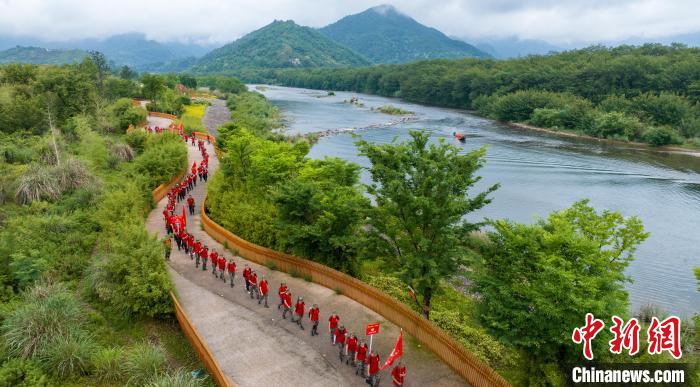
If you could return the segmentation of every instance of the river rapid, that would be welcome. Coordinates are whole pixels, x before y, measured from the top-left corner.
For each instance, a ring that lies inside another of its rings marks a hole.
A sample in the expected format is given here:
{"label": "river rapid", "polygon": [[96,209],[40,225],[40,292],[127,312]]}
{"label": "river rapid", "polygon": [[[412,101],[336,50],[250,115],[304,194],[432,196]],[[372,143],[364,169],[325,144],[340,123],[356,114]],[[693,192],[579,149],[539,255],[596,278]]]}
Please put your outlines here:
{"label": "river rapid", "polygon": [[[324,91],[268,86],[251,86],[281,109],[286,123],[286,131],[291,134],[331,131],[331,135],[323,136],[311,150],[310,157],[337,156],[367,167],[368,161],[358,155],[351,132],[370,142],[383,143],[407,140],[409,129],[427,129],[435,140],[442,139],[467,151],[487,145],[486,166],[478,172],[483,178],[474,192],[498,182],[502,186],[492,195],[493,201],[483,209],[469,216],[470,220],[509,218],[513,221],[531,223],[553,211],[568,207],[577,200],[589,198],[594,208],[621,211],[625,216],[635,215],[641,218],[650,236],[639,248],[627,271],[633,282],[627,285],[633,312],[646,303],[657,305],[670,312],[684,316],[700,312],[700,293],[692,269],[700,266],[700,157],[663,153],[581,139],[559,137],[544,133],[514,128],[458,110],[429,107],[376,96],[342,92],[330,97]],[[391,105],[416,113],[409,117],[387,115],[373,110],[382,105]],[[452,138],[453,130],[466,134],[468,140],[463,145]],[[362,105],[347,103],[355,95]],[[369,175],[363,170],[362,179],[368,183]]]}

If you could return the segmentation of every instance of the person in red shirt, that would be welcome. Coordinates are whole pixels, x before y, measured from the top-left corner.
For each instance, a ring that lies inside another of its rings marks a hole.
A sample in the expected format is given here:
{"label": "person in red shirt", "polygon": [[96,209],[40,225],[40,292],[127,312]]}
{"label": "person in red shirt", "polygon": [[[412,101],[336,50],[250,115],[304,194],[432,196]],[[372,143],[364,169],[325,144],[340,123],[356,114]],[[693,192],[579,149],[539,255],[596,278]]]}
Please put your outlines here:
{"label": "person in red shirt", "polygon": [[226,265],[227,262],[225,257],[222,255],[218,257],[218,262],[219,276],[221,280],[225,283],[226,281],[225,277]]}
{"label": "person in red shirt", "polygon": [[308,313],[309,317],[310,320],[312,324],[311,335],[312,336],[318,335],[317,328],[318,328],[319,320],[319,312],[320,312],[319,308],[317,304],[313,304],[312,308],[310,308]]}
{"label": "person in red shirt", "polygon": [[205,246],[204,246],[201,251],[200,254],[202,262],[202,270],[205,271],[206,271],[206,267],[209,256],[208,252],[208,248]]}
{"label": "person in red shirt", "polygon": [[257,273],[253,271],[252,271],[250,275],[249,274],[250,292],[249,290],[250,297],[252,300],[255,296],[259,298],[257,287]]}
{"label": "person in red shirt", "polygon": [[365,378],[365,368],[368,348],[367,345],[363,340],[357,348],[356,359],[357,367],[355,371],[355,375],[360,375]]}
{"label": "person in red shirt", "polygon": [[278,294],[280,299],[280,304],[279,302],[278,309],[280,309],[284,304],[284,295],[288,289],[287,285],[283,282],[282,282],[278,290]]}
{"label": "person in red shirt", "polygon": [[234,287],[234,281],[236,269],[236,265],[233,259],[233,258],[228,262],[227,266],[227,270],[229,275],[230,281],[230,287]]}
{"label": "person in red shirt", "polygon": [[405,380],[406,372],[406,368],[402,361],[400,362],[393,368],[392,373],[392,381],[394,386],[397,387],[403,387]]}
{"label": "person in red shirt", "polygon": [[304,315],[305,311],[305,304],[303,300],[303,297],[298,297],[297,301],[295,305],[295,311],[294,316],[295,314],[296,318],[295,320],[293,315],[292,321],[297,323],[302,330],[304,330],[304,328],[302,324],[302,319]]}
{"label": "person in red shirt", "polygon": [[341,326],[335,331],[335,342],[339,349],[339,357],[342,363],[344,361],[345,357],[345,351],[346,335],[347,331],[345,327],[343,325],[339,325]]}
{"label": "person in red shirt", "polygon": [[198,268],[200,263],[201,257],[200,255],[202,250],[202,244],[198,239],[194,244],[194,254],[196,258],[195,264],[196,266],[196,268]]}
{"label": "person in red shirt", "polygon": [[367,382],[373,387],[378,386],[379,368],[380,358],[378,354],[373,350],[371,354],[367,360],[369,377],[367,378]]}
{"label": "person in red shirt", "polygon": [[291,317],[292,302],[292,298],[291,293],[289,289],[287,289],[283,296],[283,316],[282,314],[283,319],[286,319],[287,312],[288,314],[289,312]]}
{"label": "person in red shirt", "polygon": [[351,333],[349,337],[346,341],[346,352],[347,354],[346,363],[354,367],[355,365],[355,355],[357,350],[358,340],[355,335]]}
{"label": "person in red shirt", "polygon": [[265,308],[269,308],[268,303],[268,297],[269,289],[268,282],[265,278],[264,276],[263,276],[260,282],[259,287],[259,297],[258,304],[260,304],[264,299],[264,306]]}
{"label": "person in red shirt", "polygon": [[335,338],[335,333],[337,329],[340,318],[335,312],[333,312],[328,321],[329,321],[329,332],[332,345],[336,343]]}
{"label": "person in red shirt", "polygon": [[186,243],[187,247],[187,251],[192,261],[194,258],[194,245],[195,239],[194,241],[194,236],[188,233]]}
{"label": "person in red shirt", "polygon": [[217,272],[218,258],[219,256],[217,252],[213,250],[212,251],[209,256],[210,256],[211,266],[212,264],[212,274],[213,276],[217,276]]}
{"label": "person in red shirt", "polygon": [[251,271],[250,267],[246,264],[244,269],[243,272],[243,277],[245,281],[244,280],[245,284],[246,290],[248,293],[250,288],[249,278]]}
{"label": "person in red shirt", "polygon": [[190,194],[187,199],[187,203],[189,210],[190,215],[194,215],[195,213],[195,201],[194,199]]}

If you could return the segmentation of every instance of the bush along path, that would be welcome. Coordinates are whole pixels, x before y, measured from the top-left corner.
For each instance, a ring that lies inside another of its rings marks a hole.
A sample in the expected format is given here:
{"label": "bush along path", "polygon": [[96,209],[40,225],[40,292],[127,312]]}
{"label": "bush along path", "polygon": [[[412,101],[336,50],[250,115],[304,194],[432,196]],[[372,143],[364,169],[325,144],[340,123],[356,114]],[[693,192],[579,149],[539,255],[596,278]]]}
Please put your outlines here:
{"label": "bush along path", "polygon": [[[327,320],[333,312],[340,316],[340,324],[361,340],[365,339],[365,326],[370,323],[380,322],[380,333],[374,337],[372,349],[380,355],[382,363],[391,352],[400,330],[381,316],[360,304],[327,288],[248,261],[229,251],[202,230],[199,213],[207,192],[206,181],[198,181],[196,187],[190,192],[195,204],[194,215],[186,214],[186,230],[208,248],[209,253],[214,251],[236,262],[236,275],[233,288],[227,275],[225,282],[213,275],[210,261],[205,270],[173,243],[169,263],[171,275],[179,300],[192,322],[230,380],[244,386],[291,385],[318,386],[366,386],[364,379],[356,375],[356,369],[340,360],[338,348],[331,344]],[[402,360],[407,366],[406,386],[460,386],[466,383],[431,352],[404,333]],[[302,321],[303,329],[288,316],[282,319],[282,311],[277,308],[279,301],[277,291],[281,283],[286,283],[290,290],[293,304],[301,295],[306,305],[306,312]],[[242,273],[246,266],[257,274],[258,282],[265,278],[269,284],[269,309],[262,305],[246,291]],[[168,204],[168,197],[160,201],[147,219],[147,228],[161,238],[166,236],[163,212]],[[320,322],[317,336],[312,336],[308,310],[314,304],[318,304],[320,311]],[[205,142],[203,146],[208,156],[208,171],[210,175],[218,168],[218,161],[212,145]],[[196,143],[188,146],[189,164],[202,165],[203,155]],[[380,372],[381,385],[392,386],[390,372],[393,366]],[[174,214],[181,215],[188,200],[182,200],[175,207]]]}

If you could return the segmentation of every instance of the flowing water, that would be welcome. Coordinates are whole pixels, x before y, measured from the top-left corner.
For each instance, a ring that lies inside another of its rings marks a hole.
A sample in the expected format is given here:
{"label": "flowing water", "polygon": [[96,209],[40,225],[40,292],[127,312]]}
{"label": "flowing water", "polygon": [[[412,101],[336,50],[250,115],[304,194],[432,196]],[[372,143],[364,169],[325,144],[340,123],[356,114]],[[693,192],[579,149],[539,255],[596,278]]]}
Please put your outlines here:
{"label": "flowing water", "polygon": [[[498,183],[502,186],[492,195],[493,202],[477,213],[470,215],[470,220],[507,218],[520,222],[532,222],[552,211],[562,209],[581,199],[588,198],[597,210],[608,209],[639,216],[651,235],[639,248],[626,273],[635,281],[628,286],[633,311],[646,304],[659,305],[671,312],[686,316],[700,312],[700,292],[691,268],[700,266],[700,158],[683,155],[660,153],[586,140],[557,137],[543,133],[512,128],[462,111],[423,106],[376,96],[339,92],[334,97],[319,91],[271,86],[257,88],[282,110],[289,133],[305,133],[332,130],[341,132],[320,139],[310,152],[311,157],[337,156],[367,166],[368,161],[357,154],[352,135],[342,130],[352,130],[363,139],[377,143],[406,140],[410,129],[428,129],[435,139],[443,138],[466,151],[487,145],[486,166],[478,172],[483,178],[477,189]],[[399,122],[402,118],[373,111],[376,107],[390,104],[416,113],[410,121]],[[454,130],[467,134],[467,142],[463,145],[452,138]],[[364,106],[346,103],[355,95]],[[367,182],[369,175],[363,171],[362,180]]]}

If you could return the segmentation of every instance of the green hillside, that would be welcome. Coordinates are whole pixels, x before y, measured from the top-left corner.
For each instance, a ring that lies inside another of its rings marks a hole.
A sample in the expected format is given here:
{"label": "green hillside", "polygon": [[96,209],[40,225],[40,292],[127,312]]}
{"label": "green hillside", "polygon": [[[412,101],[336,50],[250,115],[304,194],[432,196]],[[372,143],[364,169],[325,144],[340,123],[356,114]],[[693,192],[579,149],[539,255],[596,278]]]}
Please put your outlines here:
{"label": "green hillside", "polygon": [[337,22],[320,29],[322,33],[334,40],[360,53],[376,63],[403,63],[418,60],[440,58],[487,57],[490,55],[465,42],[451,39],[438,30],[423,25],[398,11],[393,6],[384,5],[371,8],[361,13],[344,17]]}
{"label": "green hillside", "polygon": [[233,72],[250,68],[304,68],[327,67],[346,67],[361,66],[370,64],[369,60],[349,49],[335,42],[312,28],[300,26],[291,21],[274,21],[274,22],[237,40],[211,52],[200,59],[197,64],[193,67],[193,71],[201,73]]}
{"label": "green hillside", "polygon": [[18,46],[0,52],[0,63],[19,63],[42,64],[66,64],[80,62],[88,53],[84,51],[75,49],[70,50],[64,49],[50,49],[35,47],[24,47]]}

